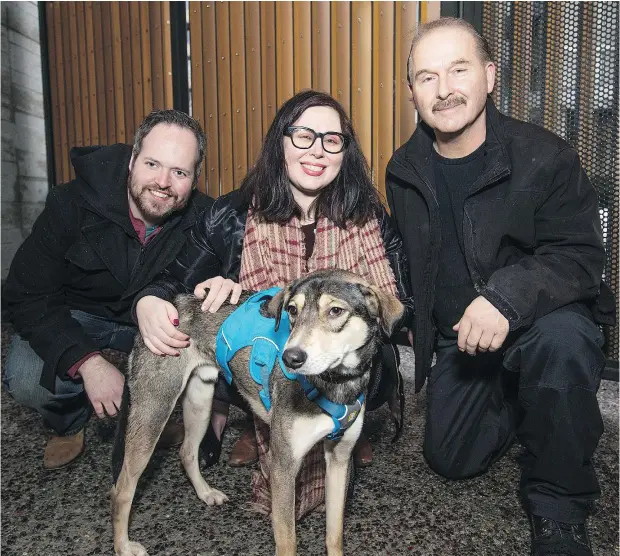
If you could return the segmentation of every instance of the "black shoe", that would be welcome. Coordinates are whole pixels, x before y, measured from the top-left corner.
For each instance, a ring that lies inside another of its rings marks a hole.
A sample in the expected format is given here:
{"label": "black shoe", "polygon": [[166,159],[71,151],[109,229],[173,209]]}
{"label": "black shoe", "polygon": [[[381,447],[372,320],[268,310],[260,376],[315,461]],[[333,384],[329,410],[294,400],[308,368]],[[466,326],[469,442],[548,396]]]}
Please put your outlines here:
{"label": "black shoe", "polygon": [[530,514],[530,519],[532,538],[531,556],[593,556],[589,538],[585,523],[575,524],[570,524],[564,523],[548,518]]}
{"label": "black shoe", "polygon": [[201,442],[199,451],[204,461],[204,467],[208,468],[218,463],[220,457],[222,441],[218,439],[211,423],[210,422],[207,431]]}

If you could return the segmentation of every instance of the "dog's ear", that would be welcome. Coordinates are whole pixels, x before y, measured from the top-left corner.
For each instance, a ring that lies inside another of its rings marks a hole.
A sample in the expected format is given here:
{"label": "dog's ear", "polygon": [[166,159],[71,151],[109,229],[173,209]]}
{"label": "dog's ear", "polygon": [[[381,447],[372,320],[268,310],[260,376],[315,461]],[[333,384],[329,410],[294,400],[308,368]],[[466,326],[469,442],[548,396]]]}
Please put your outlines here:
{"label": "dog's ear", "polygon": [[281,290],[265,304],[265,312],[266,316],[276,319],[275,330],[279,329],[283,307],[287,304],[290,297],[290,288],[287,287]]}
{"label": "dog's ear", "polygon": [[405,310],[403,305],[394,295],[387,293],[373,285],[364,286],[360,284],[359,286],[366,299],[367,306],[371,315],[376,317],[384,333],[389,337],[391,336],[397,326],[402,320]]}

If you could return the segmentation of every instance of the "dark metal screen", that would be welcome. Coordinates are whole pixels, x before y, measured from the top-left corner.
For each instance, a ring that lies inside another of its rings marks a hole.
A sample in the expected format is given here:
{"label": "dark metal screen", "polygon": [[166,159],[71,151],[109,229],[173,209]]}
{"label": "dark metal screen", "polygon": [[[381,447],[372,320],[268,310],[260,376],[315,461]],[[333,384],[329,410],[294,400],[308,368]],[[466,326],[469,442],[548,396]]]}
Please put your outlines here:
{"label": "dark metal screen", "polygon": [[[497,74],[494,101],[503,113],[543,126],[564,138],[577,149],[582,164],[599,194],[600,211],[607,257],[603,278],[618,299],[619,267],[618,235],[619,231],[619,153],[618,72],[619,4],[610,2],[483,2],[482,33],[490,42],[497,64]],[[618,326],[606,330],[608,358],[618,361],[619,349]]]}

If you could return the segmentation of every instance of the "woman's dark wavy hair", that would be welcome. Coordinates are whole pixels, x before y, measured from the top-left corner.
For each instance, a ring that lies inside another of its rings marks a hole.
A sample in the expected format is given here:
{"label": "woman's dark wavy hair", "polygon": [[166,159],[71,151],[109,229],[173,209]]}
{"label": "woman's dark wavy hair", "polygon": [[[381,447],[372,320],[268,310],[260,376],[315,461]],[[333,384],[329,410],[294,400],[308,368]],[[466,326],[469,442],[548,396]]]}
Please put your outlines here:
{"label": "woman's dark wavy hair", "polygon": [[378,193],[373,185],[369,168],[354,131],[350,120],[341,104],[328,94],[312,90],[301,91],[284,103],[278,111],[265,137],[261,151],[255,164],[241,183],[240,188],[256,215],[268,222],[286,223],[294,216],[301,216],[300,208],[294,200],[287,173],[284,151],[284,131],[294,124],[309,107],[326,106],[334,109],[339,115],[343,134],[349,138],[349,143],[344,152],[341,170],[333,182],[322,190],[313,203],[316,217],[324,216],[341,228],[345,228],[348,221],[360,226],[376,217],[381,205]]}

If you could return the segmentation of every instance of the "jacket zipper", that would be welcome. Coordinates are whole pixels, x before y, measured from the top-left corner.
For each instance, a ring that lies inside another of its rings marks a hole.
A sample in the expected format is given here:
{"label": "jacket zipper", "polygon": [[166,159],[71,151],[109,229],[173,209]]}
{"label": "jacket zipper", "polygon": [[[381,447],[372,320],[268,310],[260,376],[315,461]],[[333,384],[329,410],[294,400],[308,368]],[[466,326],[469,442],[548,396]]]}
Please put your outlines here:
{"label": "jacket zipper", "polygon": [[[491,177],[479,188],[472,194],[466,197],[463,209],[464,213],[464,225],[466,217],[471,230],[469,245],[469,250],[466,244],[465,254],[465,258],[472,280],[475,290],[480,294],[486,285],[486,280],[479,269],[478,264],[474,255],[473,238],[475,234],[473,223],[466,209],[466,201],[482,190],[510,174],[509,169],[504,169]],[[464,233],[463,236],[465,242],[468,235]]]}

